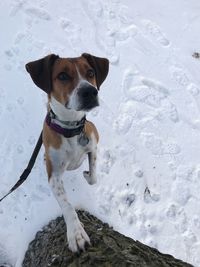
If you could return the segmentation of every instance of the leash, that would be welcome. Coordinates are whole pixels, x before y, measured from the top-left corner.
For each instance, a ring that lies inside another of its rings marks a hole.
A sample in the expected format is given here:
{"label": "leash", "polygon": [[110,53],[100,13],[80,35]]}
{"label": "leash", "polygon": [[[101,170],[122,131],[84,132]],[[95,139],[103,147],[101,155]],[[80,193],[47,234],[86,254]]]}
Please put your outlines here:
{"label": "leash", "polygon": [[0,199],[0,202],[15,190],[26,180],[30,173],[34,165],[39,152],[42,145],[42,131],[41,133],[38,140],[36,145],[29,162],[26,169],[23,172],[19,179],[16,183],[5,196]]}

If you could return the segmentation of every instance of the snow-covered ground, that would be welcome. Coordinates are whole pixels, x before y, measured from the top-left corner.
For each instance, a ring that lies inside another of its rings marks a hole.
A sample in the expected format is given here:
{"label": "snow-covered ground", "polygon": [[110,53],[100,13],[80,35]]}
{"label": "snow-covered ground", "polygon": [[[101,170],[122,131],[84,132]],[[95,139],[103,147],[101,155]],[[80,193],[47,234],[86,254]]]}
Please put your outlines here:
{"label": "snow-covered ground", "polygon": [[[52,53],[65,57],[79,56],[83,51],[99,56],[108,57],[110,61],[110,71],[107,79],[100,90],[101,106],[87,115],[96,125],[100,133],[98,176],[98,184],[90,187],[82,176],[82,170],[87,168],[87,163],[78,170],[66,173],[65,178],[66,189],[73,204],[89,211],[111,225],[119,232],[157,248],[164,253],[168,253],[200,267],[200,59],[191,56],[195,52],[200,52],[199,30],[200,26],[200,1],[196,0],[122,0],[81,0],[77,1],[61,0],[57,1],[37,0],[1,0],[0,5],[0,120],[1,127],[0,134],[0,197],[4,195],[16,181],[27,164],[41,130],[46,110],[46,95],[34,85],[24,67],[25,63]],[[59,207],[49,188],[43,160],[43,151],[41,151],[34,168],[27,182],[0,204],[0,264],[7,262],[19,267],[29,242],[33,239],[36,232],[50,220],[61,214]]]}

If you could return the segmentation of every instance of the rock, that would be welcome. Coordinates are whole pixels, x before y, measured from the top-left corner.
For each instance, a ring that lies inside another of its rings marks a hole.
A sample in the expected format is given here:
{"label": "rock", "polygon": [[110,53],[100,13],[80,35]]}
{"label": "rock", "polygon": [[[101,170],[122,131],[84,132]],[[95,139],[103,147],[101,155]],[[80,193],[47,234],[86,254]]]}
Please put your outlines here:
{"label": "rock", "polygon": [[36,235],[35,239],[30,243],[23,262],[22,267],[82,267],[110,267],[114,266],[125,267],[131,266],[132,267],[192,267],[192,265],[183,262],[169,255],[162,254],[157,250],[125,236],[115,231],[110,227],[93,216],[86,212],[79,211],[78,214],[81,221],[84,225],[85,229],[90,237],[92,246],[87,247],[86,251],[79,254],[74,254],[67,249],[66,232],[66,228],[63,217],[59,217],[51,222],[40,231]]}

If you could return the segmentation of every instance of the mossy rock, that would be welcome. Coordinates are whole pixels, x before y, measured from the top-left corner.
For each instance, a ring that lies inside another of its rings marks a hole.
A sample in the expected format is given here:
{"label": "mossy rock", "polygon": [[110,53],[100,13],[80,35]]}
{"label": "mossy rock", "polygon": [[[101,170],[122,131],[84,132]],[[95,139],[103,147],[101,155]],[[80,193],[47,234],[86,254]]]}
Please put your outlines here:
{"label": "mossy rock", "polygon": [[90,237],[91,243],[92,245],[87,247],[86,251],[79,254],[74,254],[67,248],[66,232],[66,228],[63,217],[59,217],[51,222],[40,231],[36,235],[35,239],[30,243],[22,265],[24,267],[102,267],[111,267],[113,266],[126,267],[130,266],[135,267],[193,267],[189,264],[176,259],[170,255],[162,254],[157,250],[125,236],[115,231],[110,227],[93,216],[86,212],[79,211],[78,214],[81,221],[84,225],[84,227]]}

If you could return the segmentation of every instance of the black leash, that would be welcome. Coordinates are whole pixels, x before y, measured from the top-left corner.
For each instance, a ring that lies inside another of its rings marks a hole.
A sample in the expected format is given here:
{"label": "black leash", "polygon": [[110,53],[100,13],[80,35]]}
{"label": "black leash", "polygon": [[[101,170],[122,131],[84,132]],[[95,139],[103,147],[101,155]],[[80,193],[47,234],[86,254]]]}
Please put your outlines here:
{"label": "black leash", "polygon": [[26,180],[32,169],[34,165],[39,152],[42,145],[42,131],[41,133],[38,140],[36,145],[29,162],[26,169],[24,171],[20,177],[20,178],[17,182],[10,190],[5,196],[0,199],[0,202],[15,190]]}

